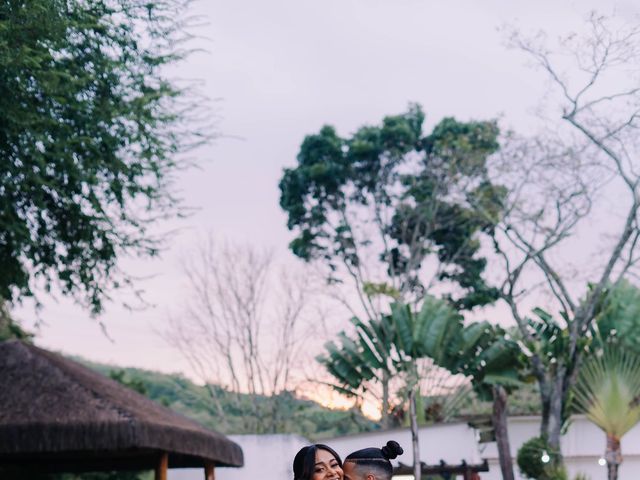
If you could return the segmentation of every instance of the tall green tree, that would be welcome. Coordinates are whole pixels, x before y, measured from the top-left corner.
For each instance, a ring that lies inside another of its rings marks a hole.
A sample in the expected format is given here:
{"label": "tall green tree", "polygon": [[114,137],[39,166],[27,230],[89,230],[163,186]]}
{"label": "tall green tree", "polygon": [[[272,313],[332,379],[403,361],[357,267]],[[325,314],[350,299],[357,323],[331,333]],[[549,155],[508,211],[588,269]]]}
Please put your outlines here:
{"label": "tall green tree", "polygon": [[385,117],[380,125],[360,127],[352,136],[341,137],[332,126],[325,126],[316,134],[307,136],[302,143],[295,167],[285,169],[280,184],[280,205],[288,216],[287,227],[297,235],[289,245],[293,253],[306,261],[318,261],[327,265],[329,282],[345,284],[349,280],[359,298],[360,308],[369,319],[379,318],[388,306],[376,301],[378,293],[384,293],[406,302],[417,302],[437,284],[455,307],[468,308],[493,302],[499,292],[487,285],[482,275],[487,262],[480,253],[480,236],[491,231],[500,217],[504,190],[488,180],[486,158],[498,149],[498,128],[494,122],[461,122],[445,117],[428,135],[423,132],[424,113],[419,105],[411,105],[406,113]]}
{"label": "tall green tree", "polygon": [[0,6],[0,153],[0,272],[0,297],[11,302],[55,286],[98,314],[111,289],[130,283],[131,278],[118,268],[117,260],[124,254],[156,255],[163,239],[149,231],[153,221],[180,213],[171,185],[174,173],[185,164],[179,154],[203,141],[201,125],[187,124],[191,97],[165,77],[165,67],[179,61],[187,51],[176,48],[187,36],[181,29],[185,2],[174,0],[155,2],[136,0],[5,0]]}

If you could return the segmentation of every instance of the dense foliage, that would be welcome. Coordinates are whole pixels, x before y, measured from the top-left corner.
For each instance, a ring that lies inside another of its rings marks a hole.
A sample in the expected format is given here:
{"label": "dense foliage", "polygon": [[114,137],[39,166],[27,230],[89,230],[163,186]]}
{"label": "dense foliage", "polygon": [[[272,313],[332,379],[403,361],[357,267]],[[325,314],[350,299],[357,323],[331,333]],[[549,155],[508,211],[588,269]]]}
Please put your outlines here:
{"label": "dense foliage", "polygon": [[[538,387],[536,383],[523,383],[518,389],[509,392],[509,415],[541,415]],[[480,395],[475,391],[463,399],[456,412],[456,416],[464,417],[491,416],[492,404],[484,395]]]}
{"label": "dense foliage", "polygon": [[[307,136],[302,142],[295,167],[285,169],[280,184],[280,205],[288,216],[287,227],[297,235],[290,245],[292,253],[307,261],[318,259],[331,269],[330,281],[343,281],[337,270],[344,268],[358,278],[359,288],[388,293],[395,290],[405,301],[423,296],[431,278],[435,277],[441,284],[452,284],[459,289],[451,298],[458,307],[468,308],[493,302],[498,293],[481,278],[487,262],[480,254],[480,233],[492,231],[500,216],[504,190],[488,180],[486,159],[498,149],[498,128],[494,122],[460,122],[452,118],[445,118],[427,135],[423,134],[424,113],[419,105],[412,105],[406,113],[385,117],[380,125],[362,127],[349,137],[340,137],[332,126],[325,126],[316,134]],[[375,264],[387,273],[378,277],[363,274]],[[436,271],[425,274],[426,264],[439,266]]]}
{"label": "dense foliage", "polygon": [[183,36],[178,25],[184,1],[151,2],[139,0],[4,0],[0,6],[0,153],[0,272],[0,298],[12,301],[33,293],[38,286],[48,290],[54,285],[98,313],[108,292],[131,279],[117,269],[117,258],[126,252],[153,256],[161,243],[148,230],[150,221],[179,212],[169,189],[172,173],[182,165],[176,154],[197,143],[201,135],[182,130],[177,101],[183,94],[160,71],[181,57],[175,50],[175,42]]}
{"label": "dense foliage", "polygon": [[[330,340],[325,346],[327,353],[317,358],[337,382],[334,389],[352,396],[364,396],[377,384],[382,390],[383,424],[388,427],[390,422],[384,418],[389,412],[392,398],[399,405],[408,403],[414,451],[414,477],[419,475],[419,445],[418,424],[427,419],[444,420],[455,414],[461,400],[470,389],[454,381],[453,376],[467,380],[481,399],[491,399],[493,403],[492,423],[496,434],[505,480],[514,478],[508,443],[507,424],[507,394],[522,385],[520,379],[523,368],[519,346],[502,328],[483,322],[474,322],[464,327],[463,318],[447,301],[426,295],[419,311],[414,312],[411,306],[396,302],[391,305],[391,314],[367,323],[353,317],[352,322],[356,328],[356,335],[350,338],[344,331],[338,334],[339,344]],[[426,392],[429,402],[425,411],[423,404]],[[434,397],[433,392],[441,393],[440,398]]]}
{"label": "dense foliage", "polygon": [[518,451],[517,463],[523,476],[537,480],[560,480],[561,473],[556,472],[551,458],[555,455],[547,440],[541,437],[535,437],[524,442]]}
{"label": "dense foliage", "polygon": [[599,336],[605,343],[610,342],[617,343],[640,355],[640,289],[625,279],[606,291],[596,319],[597,332],[595,336]]}
{"label": "dense foliage", "polygon": [[[519,379],[522,366],[518,346],[503,329],[486,322],[473,322],[465,327],[463,317],[442,300],[427,295],[419,312],[414,315],[407,306],[393,305],[393,313],[378,320],[363,321],[355,317],[351,321],[356,331],[355,335],[349,335],[343,331],[337,335],[338,341],[330,341],[325,344],[326,352],[316,358],[336,380],[334,388],[344,394],[354,396],[362,395],[373,388],[368,382],[382,383],[390,379],[397,379],[416,369],[418,360],[425,360],[454,374],[460,374],[470,379],[479,401],[489,401],[492,397],[492,386],[501,385],[511,392],[525,385]],[[519,411],[531,412],[532,405],[518,404]],[[399,392],[390,392],[396,401],[405,401],[398,398]],[[457,408],[452,414],[460,413]]]}
{"label": "dense foliage", "polygon": [[[244,395],[245,401],[238,407],[233,394],[220,389],[219,393],[227,419],[228,429],[221,429],[221,424],[217,417],[217,411],[210,399],[210,394],[206,387],[195,384],[181,375],[155,372],[131,368],[118,369],[105,365],[90,363],[91,367],[144,394],[150,398],[221,433],[232,434],[255,433],[243,430],[242,416],[252,413],[252,400],[249,395]],[[288,392],[280,395],[276,404],[282,413],[283,423],[279,429],[279,433],[296,433],[311,439],[335,436],[377,429],[377,423],[365,417],[357,409],[347,410],[331,410],[312,401],[299,398],[292,393]],[[224,402],[225,394],[230,398]]]}
{"label": "dense foliage", "polygon": [[25,330],[17,323],[14,320],[11,316],[5,304],[0,304],[0,342],[15,339],[26,341],[30,341],[33,336],[33,334]]}

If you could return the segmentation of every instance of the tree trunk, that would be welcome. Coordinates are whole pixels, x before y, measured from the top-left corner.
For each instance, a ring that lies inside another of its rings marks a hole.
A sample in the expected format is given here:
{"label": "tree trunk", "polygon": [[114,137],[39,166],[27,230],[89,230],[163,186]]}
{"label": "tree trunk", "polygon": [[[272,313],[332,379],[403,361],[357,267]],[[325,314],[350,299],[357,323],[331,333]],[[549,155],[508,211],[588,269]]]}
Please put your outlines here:
{"label": "tree trunk", "polygon": [[513,462],[511,455],[507,424],[507,393],[503,386],[493,386],[493,407],[492,422],[496,438],[500,466],[503,480],[514,480]]}
{"label": "tree trunk", "polygon": [[548,433],[548,443],[551,450],[551,457],[553,465],[557,467],[563,465],[563,460],[560,445],[560,440],[563,422],[564,391],[562,387],[564,383],[564,377],[566,373],[566,367],[558,366],[556,372],[556,376],[553,380],[550,401],[550,409]]}
{"label": "tree trunk", "polygon": [[389,373],[385,367],[382,373],[382,412],[381,423],[384,430],[390,429],[389,395]]}
{"label": "tree trunk", "polygon": [[618,480],[618,472],[619,466],[622,462],[620,439],[613,435],[607,434],[607,444],[605,456],[605,459],[607,463],[608,480]]}
{"label": "tree trunk", "polygon": [[410,422],[412,439],[413,457],[413,464],[414,480],[421,480],[421,466],[419,448],[418,428],[416,402],[417,388],[416,386],[410,390],[409,397]]}
{"label": "tree trunk", "polygon": [[539,382],[541,405],[541,417],[540,432],[540,436],[544,438],[549,438],[549,430],[550,404],[551,406],[550,393],[549,388],[547,382]]}
{"label": "tree trunk", "polygon": [[607,468],[608,476],[607,475],[608,480],[617,480],[618,478],[618,473],[619,465],[617,464],[607,464]]}

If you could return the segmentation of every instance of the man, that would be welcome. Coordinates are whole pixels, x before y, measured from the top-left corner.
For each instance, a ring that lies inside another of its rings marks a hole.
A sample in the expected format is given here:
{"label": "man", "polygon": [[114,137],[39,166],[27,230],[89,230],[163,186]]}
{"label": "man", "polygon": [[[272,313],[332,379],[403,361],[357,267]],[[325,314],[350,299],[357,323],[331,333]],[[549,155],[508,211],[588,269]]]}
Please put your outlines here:
{"label": "man", "polygon": [[391,480],[393,472],[393,468],[390,461],[403,453],[403,450],[397,442],[393,441],[389,441],[383,448],[368,448],[356,451],[348,455],[345,459],[343,464],[344,480]]}

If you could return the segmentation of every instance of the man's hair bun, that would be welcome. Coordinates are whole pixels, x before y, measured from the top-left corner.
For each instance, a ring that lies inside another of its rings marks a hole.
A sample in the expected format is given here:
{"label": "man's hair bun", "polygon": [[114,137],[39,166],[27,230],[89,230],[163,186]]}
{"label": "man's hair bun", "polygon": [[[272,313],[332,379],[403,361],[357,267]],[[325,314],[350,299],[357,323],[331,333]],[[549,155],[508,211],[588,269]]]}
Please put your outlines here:
{"label": "man's hair bun", "polygon": [[402,448],[396,441],[391,440],[386,443],[386,446],[381,447],[381,451],[384,457],[389,460],[395,459],[396,457],[400,455],[404,452]]}

